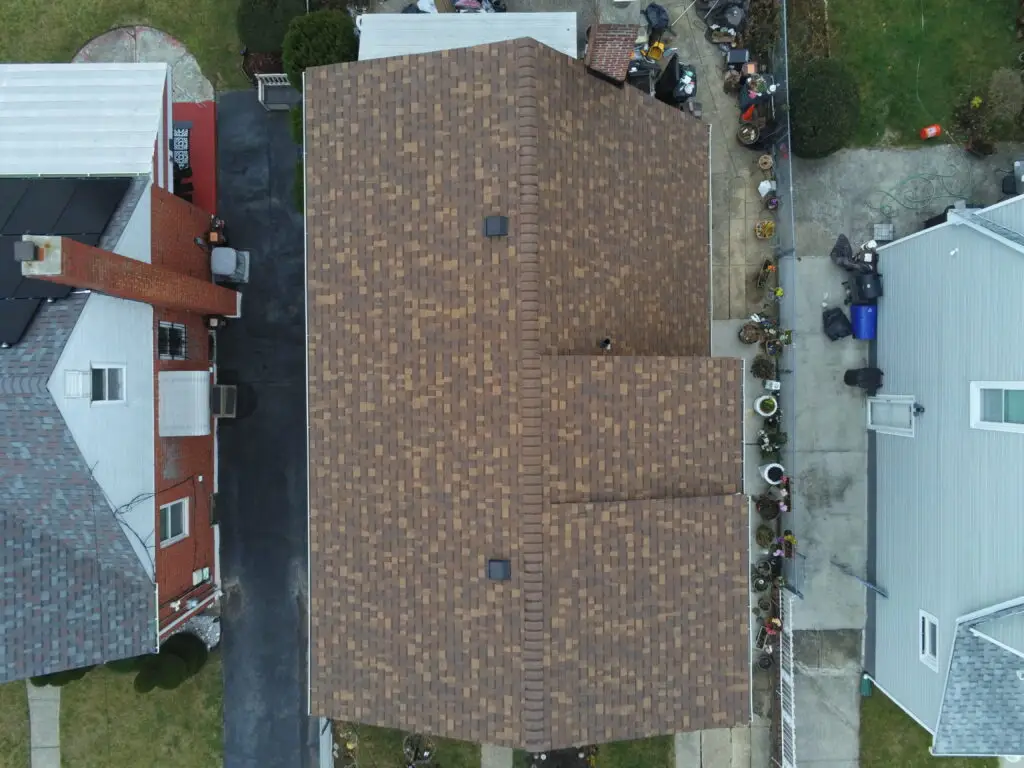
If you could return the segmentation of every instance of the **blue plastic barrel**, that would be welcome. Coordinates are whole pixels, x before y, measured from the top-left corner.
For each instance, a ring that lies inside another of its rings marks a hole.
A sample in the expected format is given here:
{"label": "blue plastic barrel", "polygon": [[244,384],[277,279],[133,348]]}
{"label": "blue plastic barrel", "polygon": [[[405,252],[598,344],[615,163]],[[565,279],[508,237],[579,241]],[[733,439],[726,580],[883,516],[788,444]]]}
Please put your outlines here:
{"label": "blue plastic barrel", "polygon": [[851,308],[851,321],[854,338],[865,340],[872,340],[876,338],[877,332],[877,306],[872,304],[854,304]]}

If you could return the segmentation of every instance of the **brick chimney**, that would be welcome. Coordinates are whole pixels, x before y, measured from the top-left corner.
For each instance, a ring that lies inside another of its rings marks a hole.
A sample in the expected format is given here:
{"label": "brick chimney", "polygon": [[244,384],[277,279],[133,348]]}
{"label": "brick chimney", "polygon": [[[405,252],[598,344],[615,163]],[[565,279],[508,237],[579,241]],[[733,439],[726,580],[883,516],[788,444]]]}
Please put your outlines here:
{"label": "brick chimney", "polygon": [[[241,295],[237,292],[203,279],[131,259],[63,237],[24,235],[22,240],[35,246],[34,254],[27,254],[24,246],[17,250],[23,277],[45,280],[76,288],[92,290],[121,298],[148,303],[154,306],[206,315],[240,316]],[[34,259],[24,260],[32,255]]]}

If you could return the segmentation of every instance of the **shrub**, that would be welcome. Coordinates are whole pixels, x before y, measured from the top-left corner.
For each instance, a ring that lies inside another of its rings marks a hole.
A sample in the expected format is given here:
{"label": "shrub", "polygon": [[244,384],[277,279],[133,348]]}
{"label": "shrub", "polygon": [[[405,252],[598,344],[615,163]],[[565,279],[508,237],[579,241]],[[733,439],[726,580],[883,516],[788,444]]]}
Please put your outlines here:
{"label": "shrub", "polygon": [[302,72],[309,67],[357,60],[358,54],[358,39],[356,35],[354,21],[348,13],[335,10],[321,10],[293,19],[284,38],[282,55],[285,71],[294,87],[301,89]]}
{"label": "shrub", "polygon": [[280,51],[290,22],[295,18],[305,13],[305,0],[241,0],[237,13],[236,21],[240,40],[253,53],[276,53]]}
{"label": "shrub", "polygon": [[301,146],[304,140],[303,111],[301,104],[289,109],[290,130],[293,141],[297,144]]}
{"label": "shrub", "polygon": [[54,687],[62,687],[73,681],[83,678],[94,666],[86,666],[80,668],[65,670],[45,675],[34,677],[30,679],[31,683],[37,687],[51,686]]}
{"label": "shrub", "polygon": [[107,662],[104,666],[111,671],[120,674],[125,674],[139,671],[148,657],[145,656],[134,657]]}
{"label": "shrub", "polygon": [[189,676],[197,674],[205,664],[208,658],[208,650],[205,643],[196,635],[189,633],[180,633],[172,636],[161,646],[161,654],[169,654],[180,658],[185,662]]}
{"label": "shrub", "polygon": [[859,122],[860,101],[856,82],[840,63],[831,59],[817,59],[798,68],[792,79],[789,97],[792,150],[796,155],[806,158],[823,158],[844,147],[855,131]]}
{"label": "shrub", "polygon": [[955,138],[959,140],[965,140],[965,145],[968,151],[983,155],[988,155],[993,153],[995,149],[992,143],[992,119],[990,107],[988,101],[979,96],[968,94],[962,96],[955,106],[953,113],[953,121],[958,134]]}

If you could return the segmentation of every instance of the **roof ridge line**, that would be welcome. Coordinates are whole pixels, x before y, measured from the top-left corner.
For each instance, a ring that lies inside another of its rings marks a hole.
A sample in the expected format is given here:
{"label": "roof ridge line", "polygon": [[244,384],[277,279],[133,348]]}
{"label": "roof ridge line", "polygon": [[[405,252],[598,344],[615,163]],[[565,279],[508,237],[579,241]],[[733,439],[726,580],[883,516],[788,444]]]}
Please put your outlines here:
{"label": "roof ridge line", "polygon": [[544,598],[545,565],[544,560],[544,506],[542,485],[540,325],[539,204],[538,154],[539,134],[537,98],[537,44],[526,38],[514,42],[516,70],[515,113],[517,144],[517,175],[519,187],[519,218],[517,233],[519,366],[520,382],[518,404],[520,426],[519,479],[521,578],[523,598],[521,648],[522,670],[522,742],[530,750],[546,749],[550,740],[546,652],[547,619]]}
{"label": "roof ridge line", "polygon": [[34,374],[6,374],[0,374],[0,395],[27,395],[48,394],[47,383],[50,375]]}

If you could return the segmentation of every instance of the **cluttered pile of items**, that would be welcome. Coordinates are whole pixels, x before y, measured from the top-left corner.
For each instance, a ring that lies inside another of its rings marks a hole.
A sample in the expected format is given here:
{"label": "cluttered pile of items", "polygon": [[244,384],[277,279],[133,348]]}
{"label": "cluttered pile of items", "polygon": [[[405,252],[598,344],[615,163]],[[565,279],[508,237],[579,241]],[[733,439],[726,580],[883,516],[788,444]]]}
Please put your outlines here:
{"label": "cluttered pile of items", "polygon": [[645,7],[642,13],[645,24],[598,24],[587,30],[587,43],[583,60],[592,73],[617,83],[627,83],[673,107],[684,109],[698,118],[702,115],[701,105],[696,101],[697,75],[695,67],[680,61],[677,48],[667,46],[673,37],[668,11],[656,2]]}
{"label": "cluttered pile of items", "polygon": [[775,97],[778,87],[768,61],[757,61],[747,41],[753,31],[749,27],[749,7],[751,0],[696,0],[695,9],[706,26],[705,38],[722,52],[724,64],[723,88],[726,93],[737,97],[740,110],[740,119],[736,134],[740,144],[753,150],[764,152],[783,134],[786,125],[779,119]]}
{"label": "cluttered pile of items", "polygon": [[504,0],[418,0],[404,7],[401,13],[406,14],[429,13],[503,13],[507,10]]}

